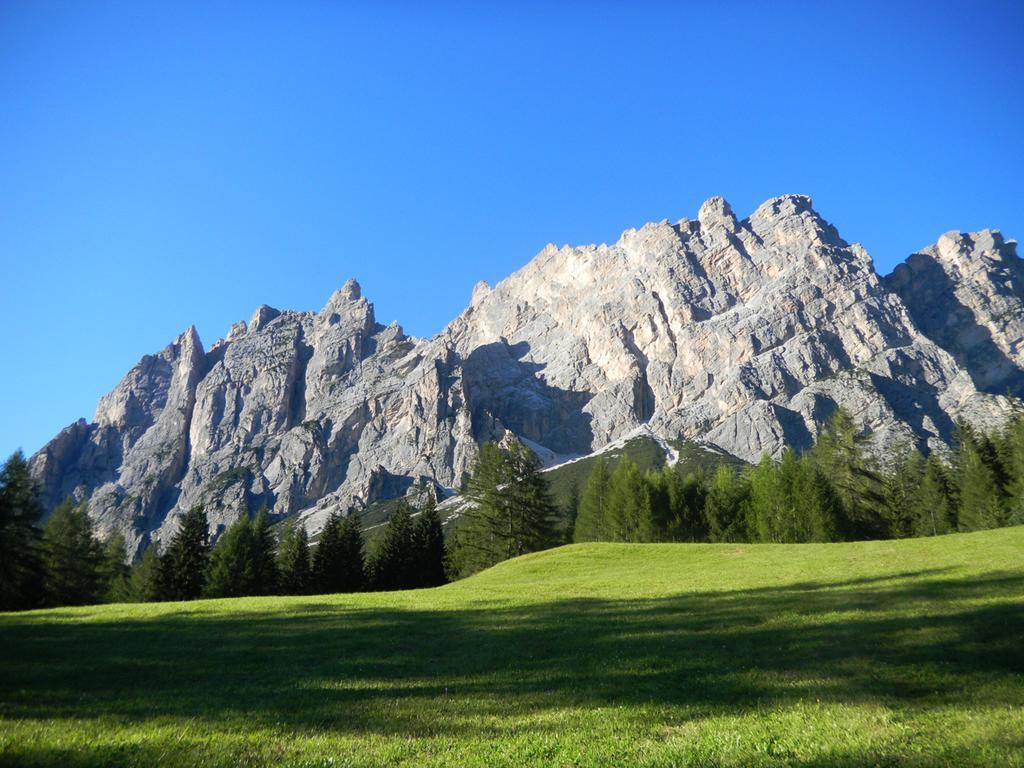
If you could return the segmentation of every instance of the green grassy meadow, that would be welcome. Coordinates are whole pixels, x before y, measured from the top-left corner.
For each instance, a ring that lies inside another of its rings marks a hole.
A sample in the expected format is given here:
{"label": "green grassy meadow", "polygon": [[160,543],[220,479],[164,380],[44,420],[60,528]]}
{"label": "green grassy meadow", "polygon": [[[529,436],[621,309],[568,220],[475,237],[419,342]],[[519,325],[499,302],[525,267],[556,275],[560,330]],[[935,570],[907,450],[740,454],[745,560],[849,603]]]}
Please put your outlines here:
{"label": "green grassy meadow", "polygon": [[259,598],[50,610],[0,616],[0,765],[375,766],[385,765],[534,766],[1024,766],[1024,527],[927,539],[823,545],[574,545],[510,561],[462,582],[429,591],[315,597]]}

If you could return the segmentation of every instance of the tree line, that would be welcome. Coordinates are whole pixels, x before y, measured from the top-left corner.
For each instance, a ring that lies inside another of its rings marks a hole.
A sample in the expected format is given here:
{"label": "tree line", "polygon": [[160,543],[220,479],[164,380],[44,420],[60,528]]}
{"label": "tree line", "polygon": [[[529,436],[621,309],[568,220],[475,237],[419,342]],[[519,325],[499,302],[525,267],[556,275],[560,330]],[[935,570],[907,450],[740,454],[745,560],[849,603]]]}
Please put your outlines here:
{"label": "tree line", "polygon": [[187,512],[162,552],[152,543],[135,566],[129,566],[124,537],[117,533],[100,542],[85,502],[76,504],[69,499],[56,507],[44,525],[39,525],[43,512],[23,455],[16,453],[0,469],[0,611],[106,602],[138,602],[280,594],[293,595],[432,587],[447,582],[447,552],[442,525],[433,497],[428,497],[415,516],[407,501],[401,499],[369,556],[358,515],[333,513],[326,522],[317,543],[312,546],[303,523],[287,522],[278,536],[265,506],[253,517],[245,513],[212,543],[206,512],[198,505]]}
{"label": "tree line", "polygon": [[1004,429],[987,436],[962,423],[957,425],[953,450],[945,459],[907,447],[884,468],[869,456],[851,417],[841,409],[831,418],[812,447],[801,454],[787,448],[778,461],[765,456],[758,464],[741,469],[722,464],[713,472],[684,472],[679,465],[643,472],[625,455],[613,465],[599,456],[582,491],[572,493],[566,507],[556,505],[536,455],[516,440],[482,446],[475,467],[463,486],[459,525],[446,539],[433,495],[427,495],[417,514],[403,498],[369,556],[357,514],[331,515],[313,546],[302,523],[291,522],[275,533],[267,509],[238,518],[212,545],[206,515],[200,506],[188,511],[163,552],[150,545],[134,568],[128,566],[124,539],[117,534],[99,542],[85,504],[61,503],[41,527],[42,510],[23,455],[16,453],[0,469],[0,610],[111,601],[149,601],[278,594],[288,595],[434,587],[516,556],[574,541],[671,542],[819,542],[935,535],[1024,523],[1024,413],[1016,413]]}
{"label": "tree line", "polygon": [[945,461],[935,453],[926,456],[914,448],[905,448],[884,468],[864,450],[863,439],[849,414],[839,409],[827,423],[812,448],[800,454],[787,448],[778,461],[765,455],[757,465],[741,470],[721,464],[715,472],[683,472],[676,466],[643,472],[626,456],[613,467],[599,457],[577,501],[568,510],[574,541],[671,542],[817,542],[926,536],[1024,523],[1024,414],[1017,413],[1003,430],[984,436],[963,422],[956,426],[954,448]]}

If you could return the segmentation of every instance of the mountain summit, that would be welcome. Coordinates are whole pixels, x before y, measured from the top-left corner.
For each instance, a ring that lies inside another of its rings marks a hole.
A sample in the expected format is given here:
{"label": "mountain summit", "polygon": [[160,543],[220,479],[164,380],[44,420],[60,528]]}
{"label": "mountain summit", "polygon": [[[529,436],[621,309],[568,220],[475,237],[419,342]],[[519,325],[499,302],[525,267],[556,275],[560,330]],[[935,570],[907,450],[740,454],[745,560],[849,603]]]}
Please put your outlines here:
{"label": "mountain summit", "polygon": [[625,231],[616,244],[542,249],[527,265],[493,287],[478,282],[469,306],[432,340],[409,338],[398,325],[381,326],[354,279],[335,292],[318,314],[261,307],[206,351],[192,327],[157,354],[144,357],[99,404],[92,424],[82,420],[66,428],[30,460],[49,507],[67,496],[89,497],[101,530],[120,530],[137,549],[173,530],[175,513],[205,502],[214,525],[232,520],[246,504],[269,503],[276,514],[302,514],[315,530],[327,512],[403,494],[418,479],[453,489],[473,463],[479,443],[513,432],[546,458],[586,454],[640,429],[660,438],[702,441],[747,460],[808,444],[837,406],[849,410],[880,454],[909,441],[933,450],[949,443],[957,417],[987,429],[1000,423],[1024,391],[1024,268],[1012,242],[995,231],[948,233],[881,279],[863,247],[846,243],[804,195],[770,199],[741,221],[720,196],[704,202],[694,220],[664,221]]}

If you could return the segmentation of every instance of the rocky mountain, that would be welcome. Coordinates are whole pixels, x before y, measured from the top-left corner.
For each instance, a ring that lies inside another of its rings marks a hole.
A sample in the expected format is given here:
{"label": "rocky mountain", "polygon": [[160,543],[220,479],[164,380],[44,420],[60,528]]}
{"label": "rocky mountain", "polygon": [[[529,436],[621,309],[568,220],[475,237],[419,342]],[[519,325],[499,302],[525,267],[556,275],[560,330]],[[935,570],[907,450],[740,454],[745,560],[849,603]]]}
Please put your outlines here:
{"label": "rocky mountain", "polygon": [[840,405],[852,413],[881,455],[908,441],[933,449],[949,444],[957,417],[987,428],[998,425],[1024,390],[1024,268],[1013,243],[994,231],[947,234],[882,279],[862,246],[849,244],[813,208],[809,197],[790,195],[769,200],[741,221],[721,197],[704,202],[695,220],[665,221],[626,231],[615,245],[544,248],[532,261],[494,287],[478,283],[467,308],[433,339],[409,338],[398,325],[381,326],[355,280],[345,283],[319,312],[280,311],[263,305],[206,351],[192,327],[155,355],[144,357],[98,405],[93,422],[78,421],[64,430],[30,460],[49,506],[68,496],[89,497],[101,531],[120,530],[135,548],[168,535],[179,512],[205,502],[215,526],[228,523],[247,504],[269,503],[277,516],[301,514],[315,531],[327,513],[401,495],[419,480],[452,490],[471,466],[480,443],[513,432],[551,463],[589,453],[639,430],[662,439],[699,441],[746,460],[810,443],[822,423]]}

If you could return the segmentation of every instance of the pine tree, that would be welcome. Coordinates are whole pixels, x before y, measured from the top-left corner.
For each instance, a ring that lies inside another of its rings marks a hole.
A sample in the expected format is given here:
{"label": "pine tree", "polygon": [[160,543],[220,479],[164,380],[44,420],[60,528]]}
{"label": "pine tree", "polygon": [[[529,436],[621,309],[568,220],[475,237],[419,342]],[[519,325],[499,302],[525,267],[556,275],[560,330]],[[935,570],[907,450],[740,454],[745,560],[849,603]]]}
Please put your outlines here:
{"label": "pine tree", "polygon": [[131,569],[127,562],[127,553],[125,539],[120,533],[114,533],[103,543],[98,571],[99,581],[99,589],[98,594],[101,601],[110,603],[119,602],[128,602],[133,598],[130,583]]}
{"label": "pine tree", "polygon": [[574,478],[570,484],[568,496],[565,503],[564,512],[566,523],[564,539],[565,543],[570,543],[574,541],[576,521],[579,513],[580,501],[580,494],[578,482]]}
{"label": "pine tree", "polygon": [[610,480],[608,495],[608,519],[613,541],[628,542],[638,542],[650,540],[654,527],[652,511],[645,497],[644,477],[635,463],[627,456],[623,456],[617,463]]}
{"label": "pine tree", "polygon": [[606,460],[599,456],[595,461],[579,503],[579,508],[574,530],[573,540],[577,542],[596,541],[611,541],[611,536],[607,517],[608,493],[611,477]]}
{"label": "pine tree", "polygon": [[783,490],[779,471],[775,462],[766,453],[749,475],[748,525],[752,541],[777,542],[784,541],[782,517],[785,513],[786,496]]}
{"label": "pine tree", "polygon": [[402,499],[388,521],[382,537],[370,559],[368,570],[373,588],[380,590],[397,590],[410,588],[416,585],[416,573],[417,559],[413,536],[413,524],[408,503]]}
{"label": "pine tree", "polygon": [[926,460],[920,452],[912,448],[908,448],[898,453],[890,470],[885,474],[883,482],[885,505],[885,514],[889,528],[888,535],[894,538],[903,538],[915,535],[918,501],[921,486],[924,479]]}
{"label": "pine tree", "polygon": [[162,599],[173,600],[190,600],[195,599],[202,595],[207,561],[209,556],[208,525],[206,514],[201,506],[195,506],[186,513],[178,530],[172,538],[165,554],[160,560]]}
{"label": "pine tree", "polygon": [[1006,476],[1005,481],[1006,503],[1006,525],[1024,525],[1024,410],[1018,409],[1008,422],[999,440],[999,451]]}
{"label": "pine tree", "polygon": [[926,459],[920,483],[916,491],[913,508],[913,523],[912,532],[914,536],[930,536],[946,534],[956,529],[955,507],[950,479],[947,471],[937,456],[933,454]]}
{"label": "pine tree", "polygon": [[340,532],[340,544],[339,551],[341,552],[340,569],[338,573],[338,583],[341,591],[352,592],[364,590],[366,582],[365,547],[360,518],[354,511],[350,511],[343,519]]}
{"label": "pine tree", "polygon": [[39,533],[37,525],[43,513],[35,484],[30,475],[27,464],[21,452],[17,450],[4,464],[0,472],[0,611],[17,610],[35,607],[42,599],[42,568],[39,558]]}
{"label": "pine tree", "polygon": [[277,593],[278,570],[275,555],[275,541],[270,521],[269,510],[264,504],[258,512],[253,527],[253,595],[268,595]]}
{"label": "pine tree", "polygon": [[416,585],[422,587],[434,587],[447,583],[446,568],[447,555],[442,524],[434,497],[429,495],[415,521],[413,531],[413,544],[416,555],[417,563],[414,570]]}
{"label": "pine tree", "polygon": [[330,515],[321,533],[313,559],[313,572],[317,590],[321,593],[334,593],[358,591],[364,587],[364,559],[362,534],[357,515],[351,511],[344,517],[335,512]]}
{"label": "pine tree", "polygon": [[164,582],[164,570],[156,543],[150,543],[145,550],[140,560],[132,569],[128,587],[128,602],[152,602],[167,599],[165,595],[167,591]]}
{"label": "pine tree", "polygon": [[45,602],[50,606],[92,604],[98,601],[100,546],[93,533],[92,522],[88,515],[86,504],[76,505],[68,498],[55,508],[43,530],[41,549],[44,573]]}
{"label": "pine tree", "polygon": [[204,597],[236,597],[255,594],[256,584],[256,551],[253,525],[247,513],[243,514],[220,536],[209,555],[203,589]]}
{"label": "pine tree", "polygon": [[462,515],[463,520],[457,540],[458,546],[454,556],[459,572],[464,575],[519,555],[553,546],[559,541],[556,526],[557,512],[536,456],[517,440],[511,440],[505,451],[493,444],[482,445],[474,471],[466,485],[464,495],[468,503]]}
{"label": "pine tree", "polygon": [[873,462],[867,457],[862,449],[863,438],[849,413],[840,408],[832,415],[810,452],[810,456],[833,486],[842,506],[845,518],[844,527],[850,537],[857,539],[870,539],[885,538],[888,526],[881,512],[885,503],[882,479]]}
{"label": "pine tree", "polygon": [[305,526],[297,521],[293,521],[286,528],[280,539],[276,555],[278,575],[278,588],[281,594],[292,595],[308,594],[313,583],[308,537]]}
{"label": "pine tree", "polygon": [[707,541],[709,532],[707,521],[704,514],[705,501],[708,490],[707,485],[702,476],[691,472],[684,477],[678,467],[673,468],[667,466],[662,469],[667,496],[668,512],[665,523],[661,525],[665,540],[677,542],[692,542]]}
{"label": "pine tree", "polygon": [[711,479],[705,499],[704,515],[709,529],[709,540],[717,542],[738,541],[746,540],[747,534],[744,524],[744,511],[748,490],[744,477],[728,466],[720,465]]}
{"label": "pine tree", "polygon": [[983,440],[965,422],[957,426],[956,481],[959,503],[958,519],[960,531],[971,531],[997,527],[1004,523],[1002,497],[997,478]]}

